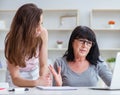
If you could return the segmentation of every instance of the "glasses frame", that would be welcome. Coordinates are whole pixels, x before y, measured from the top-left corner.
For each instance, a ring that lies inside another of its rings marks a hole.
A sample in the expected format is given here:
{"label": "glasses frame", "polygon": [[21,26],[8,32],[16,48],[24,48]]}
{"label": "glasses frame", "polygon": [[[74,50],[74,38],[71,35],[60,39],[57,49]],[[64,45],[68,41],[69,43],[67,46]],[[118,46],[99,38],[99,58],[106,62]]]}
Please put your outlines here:
{"label": "glasses frame", "polygon": [[86,39],[76,39],[82,44],[86,44],[88,46],[94,46],[95,44],[95,42],[90,41]]}

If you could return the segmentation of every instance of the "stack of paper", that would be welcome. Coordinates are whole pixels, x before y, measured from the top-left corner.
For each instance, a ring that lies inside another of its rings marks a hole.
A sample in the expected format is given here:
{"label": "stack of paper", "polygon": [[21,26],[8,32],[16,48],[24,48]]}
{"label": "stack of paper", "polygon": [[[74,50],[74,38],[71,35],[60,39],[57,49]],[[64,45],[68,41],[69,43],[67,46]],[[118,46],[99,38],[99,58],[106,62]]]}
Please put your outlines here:
{"label": "stack of paper", "polygon": [[77,90],[77,88],[75,87],[63,86],[62,87],[56,86],[48,87],[42,86],[38,86],[36,87],[42,90]]}

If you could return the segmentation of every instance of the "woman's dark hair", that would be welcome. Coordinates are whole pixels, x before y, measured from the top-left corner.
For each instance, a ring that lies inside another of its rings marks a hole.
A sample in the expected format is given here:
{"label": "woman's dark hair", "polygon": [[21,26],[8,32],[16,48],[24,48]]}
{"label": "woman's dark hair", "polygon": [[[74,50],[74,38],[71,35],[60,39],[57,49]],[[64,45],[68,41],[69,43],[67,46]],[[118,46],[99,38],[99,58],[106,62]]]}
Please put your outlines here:
{"label": "woman's dark hair", "polygon": [[67,61],[74,61],[74,55],[73,46],[72,45],[74,40],[76,39],[80,39],[81,38],[86,39],[93,42],[94,43],[91,48],[86,58],[90,63],[91,64],[92,64],[96,65],[97,63],[97,61],[103,62],[99,59],[100,54],[98,46],[96,39],[95,33],[88,27],[84,26],[77,26],[73,31],[70,37],[69,44],[68,45],[68,49],[65,53],[63,57],[66,57]]}

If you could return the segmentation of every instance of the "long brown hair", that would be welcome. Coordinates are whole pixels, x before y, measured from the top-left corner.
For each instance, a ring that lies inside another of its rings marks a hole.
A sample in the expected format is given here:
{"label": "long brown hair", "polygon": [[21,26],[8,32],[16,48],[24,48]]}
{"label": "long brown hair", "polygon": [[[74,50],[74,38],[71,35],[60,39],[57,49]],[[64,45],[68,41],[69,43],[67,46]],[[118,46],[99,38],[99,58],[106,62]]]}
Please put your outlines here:
{"label": "long brown hair", "polygon": [[26,66],[25,61],[26,56],[29,58],[27,59],[34,57],[32,56],[36,56],[36,51],[38,44],[41,48],[42,42],[42,40],[40,36],[36,37],[36,28],[38,27],[40,19],[40,15],[41,16],[43,11],[35,5],[31,3],[27,4],[25,4],[19,8],[14,17],[11,25],[10,30],[5,39],[5,56],[8,61],[10,64],[14,64],[16,66],[24,67]]}

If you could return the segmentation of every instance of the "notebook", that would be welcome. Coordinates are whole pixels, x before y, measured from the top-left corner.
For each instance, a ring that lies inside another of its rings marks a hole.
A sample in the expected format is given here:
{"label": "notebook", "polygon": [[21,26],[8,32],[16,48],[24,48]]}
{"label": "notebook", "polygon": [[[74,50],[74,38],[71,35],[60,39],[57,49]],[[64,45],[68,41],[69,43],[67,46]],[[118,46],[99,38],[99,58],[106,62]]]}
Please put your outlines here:
{"label": "notebook", "polygon": [[75,87],[63,86],[62,87],[56,86],[52,86],[48,87],[44,86],[37,86],[38,89],[43,90],[55,90],[53,91],[58,90],[77,90],[77,88]]}
{"label": "notebook", "polygon": [[118,52],[116,56],[116,60],[113,72],[112,80],[111,81],[111,85],[109,87],[103,88],[93,87],[89,89],[100,90],[120,90],[120,52]]}
{"label": "notebook", "polygon": [[0,82],[0,88],[9,88],[9,84],[6,82]]}

